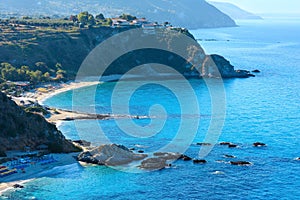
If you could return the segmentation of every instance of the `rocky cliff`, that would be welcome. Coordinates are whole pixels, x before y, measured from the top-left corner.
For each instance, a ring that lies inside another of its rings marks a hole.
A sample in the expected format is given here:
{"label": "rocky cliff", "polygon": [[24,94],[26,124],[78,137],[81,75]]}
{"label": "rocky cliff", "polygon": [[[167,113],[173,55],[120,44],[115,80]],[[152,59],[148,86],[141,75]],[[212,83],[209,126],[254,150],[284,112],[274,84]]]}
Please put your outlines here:
{"label": "rocky cliff", "polygon": [[74,146],[70,141],[66,140],[60,131],[58,131],[55,125],[48,123],[41,115],[26,112],[20,107],[18,106],[4,94],[0,92],[0,157],[5,155],[5,151],[10,150],[24,150],[24,147],[27,146],[34,150],[38,146],[43,144],[49,146],[49,151],[54,153],[71,152],[80,150]]}
{"label": "rocky cliff", "polygon": [[[88,29],[86,28],[76,31],[56,31],[42,30],[26,32],[16,31],[6,34],[2,34],[2,38],[4,42],[0,45],[0,62],[8,62],[15,66],[20,67],[23,65],[33,66],[36,62],[45,62],[51,68],[55,69],[56,63],[61,63],[63,70],[66,70],[69,76],[75,76],[79,68],[84,60],[95,47],[112,36],[127,30],[128,28],[97,27]],[[151,63],[158,63],[171,66],[180,73],[186,76],[209,77],[248,77],[247,73],[239,71],[235,71],[234,68],[225,58],[214,56],[210,59],[205,59],[206,55],[200,46],[196,42],[193,36],[185,29],[172,29],[172,32],[168,29],[157,29],[155,33],[159,38],[160,42],[159,46],[164,46],[172,52],[175,48],[184,48],[191,60],[196,60],[198,66],[188,66],[186,60],[169,52],[156,49],[145,49],[127,53],[114,61],[105,72],[104,75],[120,74],[124,74],[134,67],[144,64]],[[116,46],[120,49],[125,49],[139,41],[139,40],[128,42],[125,36],[116,44],[111,45]],[[183,46],[177,42],[181,39],[183,35],[188,35],[197,46],[197,52],[193,52],[193,43],[189,46],[188,42],[183,42]],[[213,61],[215,62],[221,74],[210,73],[214,65]],[[150,33],[141,33],[145,42]],[[21,38],[15,42],[14,38]],[[107,49],[108,52],[112,53],[110,49]],[[87,74],[92,76],[96,74]],[[99,59],[100,62],[104,59]]]}

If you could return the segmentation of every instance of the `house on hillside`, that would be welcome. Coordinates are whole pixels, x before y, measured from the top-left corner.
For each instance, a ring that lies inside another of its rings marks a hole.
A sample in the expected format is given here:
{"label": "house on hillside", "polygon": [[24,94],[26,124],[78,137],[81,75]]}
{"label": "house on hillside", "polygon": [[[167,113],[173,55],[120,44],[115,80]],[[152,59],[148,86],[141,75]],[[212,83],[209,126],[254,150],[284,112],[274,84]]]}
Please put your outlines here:
{"label": "house on hillside", "polygon": [[124,19],[120,18],[112,18],[112,27],[127,27],[131,26],[130,22]]}
{"label": "house on hillside", "polygon": [[136,19],[132,21],[132,25],[134,25],[138,27],[141,27],[145,24],[150,24],[150,22],[145,18],[139,18],[137,19]]}

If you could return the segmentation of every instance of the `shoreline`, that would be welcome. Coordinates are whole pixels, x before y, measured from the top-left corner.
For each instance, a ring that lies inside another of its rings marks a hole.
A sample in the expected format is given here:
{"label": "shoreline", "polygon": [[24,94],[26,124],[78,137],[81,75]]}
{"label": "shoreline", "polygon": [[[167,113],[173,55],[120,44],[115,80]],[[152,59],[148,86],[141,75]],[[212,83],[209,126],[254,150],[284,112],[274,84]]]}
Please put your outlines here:
{"label": "shoreline", "polygon": [[72,81],[72,82],[60,84],[60,88],[53,90],[51,90],[46,93],[38,93],[38,91],[35,93],[37,93],[36,100],[42,105],[43,105],[43,101],[44,102],[48,99],[52,97],[61,93],[66,92],[70,90],[73,90],[85,87],[87,87],[95,85],[102,83],[98,81],[76,82]]}
{"label": "shoreline", "polygon": [[16,189],[13,186],[16,184],[23,185],[40,177],[45,177],[57,174],[54,170],[55,168],[60,167],[71,165],[76,163],[80,164],[75,160],[74,156],[78,155],[80,153],[71,153],[67,154],[48,154],[55,158],[56,162],[51,163],[43,165],[41,164],[30,164],[30,166],[26,168],[25,169],[26,173],[21,173],[19,172],[17,173],[4,178],[1,178],[0,187],[0,198],[5,192]]}
{"label": "shoreline", "polygon": [[[50,171],[57,167],[65,166],[73,164],[78,162],[72,157],[77,153],[72,153],[68,154],[48,154],[53,155],[57,158],[57,162],[52,163],[42,166],[36,165],[32,165],[26,169],[26,173],[22,174],[22,173],[13,174],[8,177],[2,178],[0,180],[0,198],[5,192],[16,189],[13,186],[16,184],[22,185],[43,176],[50,176],[54,173]],[[39,104],[43,105],[43,102],[52,97],[61,93],[85,87],[96,85],[102,83],[99,81],[92,81],[86,80],[88,81],[81,81],[79,82],[71,81],[67,83],[59,83],[55,84],[49,83],[44,84],[53,86],[53,89],[47,91],[42,93],[38,91],[38,86],[35,92],[28,92],[22,97],[17,98],[15,97],[11,98],[20,106],[20,101],[31,101],[33,102],[38,101]],[[58,119],[54,121],[56,122],[62,121]],[[46,117],[45,120],[49,121]],[[41,88],[44,85],[40,85]]]}
{"label": "shoreline", "polygon": [[[8,176],[10,177],[1,178],[0,183],[0,197],[6,192],[11,190],[15,190],[14,185],[17,184],[22,185],[36,179],[36,178],[50,176],[54,174],[53,169],[57,167],[66,166],[77,163],[80,164],[75,160],[73,156],[79,153],[72,153],[68,154],[48,154],[59,158],[57,162],[51,163],[44,166],[35,165],[31,165],[26,169],[26,173],[19,173]],[[105,82],[117,80],[121,77],[118,75],[113,75],[106,77],[100,81],[90,81],[97,79],[89,78],[85,80],[77,81],[70,81],[66,83],[45,83],[36,88],[34,92],[26,92],[23,97],[12,97],[12,100],[19,105],[21,105],[21,101],[28,102],[35,102],[37,101],[40,105],[44,105],[43,102],[52,97],[61,93],[81,88],[100,84]],[[134,116],[99,114],[94,114],[82,113],[59,109],[53,108],[60,112],[57,114],[51,113],[51,118],[45,118],[48,122],[53,123],[58,127],[59,123],[64,121],[69,118],[72,120],[81,119],[93,119],[116,118],[147,118],[147,116]],[[51,89],[47,89],[46,93],[38,91],[38,87],[42,88],[47,86],[51,85]]]}

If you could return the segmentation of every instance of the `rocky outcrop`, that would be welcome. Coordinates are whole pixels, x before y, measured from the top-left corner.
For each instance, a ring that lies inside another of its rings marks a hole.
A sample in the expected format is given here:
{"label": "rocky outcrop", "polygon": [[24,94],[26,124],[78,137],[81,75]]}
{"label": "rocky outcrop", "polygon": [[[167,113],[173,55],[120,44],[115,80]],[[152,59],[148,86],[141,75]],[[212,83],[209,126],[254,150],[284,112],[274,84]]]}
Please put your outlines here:
{"label": "rocky outcrop", "polygon": [[214,54],[213,55],[207,56],[203,63],[201,71],[201,76],[203,77],[230,78],[236,77],[237,78],[247,78],[253,76],[249,71],[245,70],[235,70],[233,65],[227,60],[222,56]]}
{"label": "rocky outcrop", "polygon": [[66,140],[62,133],[57,129],[55,125],[49,123],[40,115],[27,112],[17,105],[3,93],[0,93],[0,156],[5,156],[5,152],[9,150],[24,150],[25,147],[28,147],[32,150],[36,150],[38,146],[43,144],[48,146],[50,152],[57,153],[65,153],[77,151],[81,150],[73,145],[71,141]]}
{"label": "rocky outcrop", "polygon": [[166,159],[159,157],[157,158],[149,158],[143,161],[142,162],[140,166],[138,166],[142,169],[149,170],[157,170],[165,168],[167,165],[168,167],[167,161]]}
{"label": "rocky outcrop", "polygon": [[136,154],[129,150],[129,149],[122,145],[110,144],[105,144],[107,145],[102,145],[93,149],[89,151],[83,152],[82,153],[78,155],[78,161],[80,161],[93,164],[103,165],[114,166],[122,165],[132,163],[130,162],[141,160],[147,157],[147,155],[143,154]]}

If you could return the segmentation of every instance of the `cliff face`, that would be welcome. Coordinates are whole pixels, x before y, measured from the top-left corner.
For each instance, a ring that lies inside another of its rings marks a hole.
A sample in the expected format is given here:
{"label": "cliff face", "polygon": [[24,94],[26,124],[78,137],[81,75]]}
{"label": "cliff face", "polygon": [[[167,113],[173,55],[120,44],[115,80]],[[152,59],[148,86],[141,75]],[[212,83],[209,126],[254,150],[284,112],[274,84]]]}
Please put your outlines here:
{"label": "cliff face", "polygon": [[61,132],[57,130],[56,126],[47,122],[42,116],[36,114],[28,113],[18,106],[4,94],[0,92],[0,156],[4,156],[6,154],[4,152],[8,150],[24,150],[24,147],[27,146],[34,150],[38,146],[43,144],[48,145],[50,151],[54,153],[70,152],[79,151],[72,143],[65,139]]}
{"label": "cliff face", "polygon": [[[62,63],[63,69],[67,71],[69,75],[75,75],[84,60],[88,55],[96,46],[110,37],[127,29],[122,28],[100,27],[99,28],[83,29],[76,32],[64,32],[36,31],[27,33],[14,31],[16,32],[4,36],[5,40],[9,41],[19,37],[24,38],[21,42],[13,44],[6,44],[0,45],[0,62],[8,62],[15,66],[27,65],[31,66],[38,62],[45,62],[51,68],[55,68],[55,63]],[[197,53],[192,51],[194,50],[184,43],[185,47],[181,46],[177,47],[180,36],[179,32],[188,36],[196,42],[191,34],[185,29],[177,29],[171,33],[166,29],[157,29],[156,35],[163,35],[162,40],[160,45],[164,46],[171,51],[175,48],[181,48],[186,49],[187,53],[198,65],[187,67],[187,61],[171,53],[152,49],[145,49],[140,51],[130,52],[122,56],[118,59],[105,71],[105,75],[122,74],[139,65],[150,63],[158,63],[173,67],[180,73],[186,76],[201,76],[206,77],[212,75],[211,77],[217,77],[221,76],[209,72],[214,66],[213,60],[220,71],[222,77],[247,77],[246,74],[235,71],[233,66],[222,57],[213,56],[211,61],[204,60],[206,56],[205,53],[199,45]],[[128,43],[125,38],[116,44],[112,44],[124,49],[128,48],[128,45],[132,45],[132,41]],[[143,37],[146,41],[147,34],[144,34]],[[88,74],[93,77],[96,74]]]}
{"label": "cliff face", "polygon": [[138,0],[140,1],[132,0],[100,0],[79,1],[67,0],[13,0],[15,1],[7,0],[2,0],[2,7],[0,1],[0,13],[22,13],[22,15],[51,15],[67,16],[72,14],[76,14],[82,11],[89,11],[94,14],[102,13],[108,17],[116,17],[123,13],[127,13],[129,14],[147,18],[153,21],[161,22],[169,21],[175,26],[183,27],[191,29],[221,27],[229,27],[236,26],[235,22],[230,17],[208,3],[204,0]]}
{"label": "cliff face", "polygon": [[219,77],[221,74],[222,78],[230,78],[234,77],[239,78],[246,78],[250,76],[255,76],[251,74],[250,73],[250,72],[246,70],[235,70],[233,65],[229,64],[231,63],[223,57],[219,55],[213,54],[214,55],[206,56],[201,69],[202,77]]}

